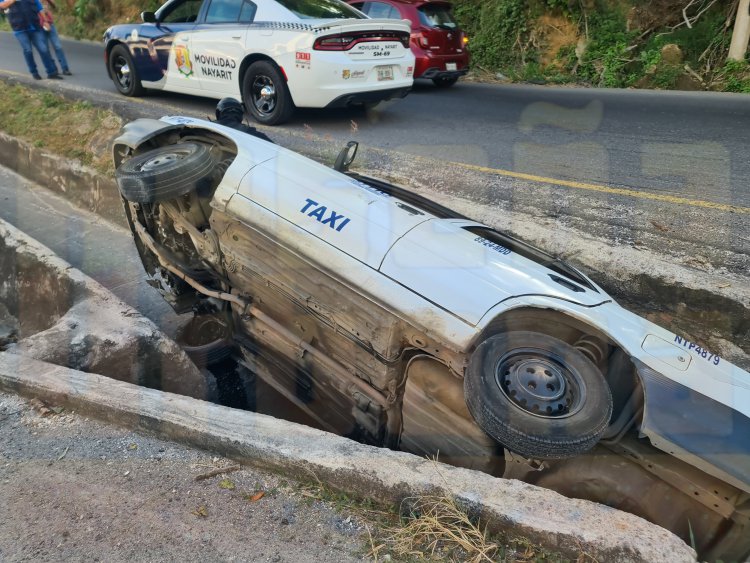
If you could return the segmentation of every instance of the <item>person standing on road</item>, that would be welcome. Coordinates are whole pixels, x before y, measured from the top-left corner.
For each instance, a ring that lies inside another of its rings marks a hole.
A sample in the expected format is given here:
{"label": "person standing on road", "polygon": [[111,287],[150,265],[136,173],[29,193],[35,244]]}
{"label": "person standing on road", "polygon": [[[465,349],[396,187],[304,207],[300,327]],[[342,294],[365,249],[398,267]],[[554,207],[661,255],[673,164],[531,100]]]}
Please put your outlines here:
{"label": "person standing on road", "polygon": [[38,51],[46,70],[48,79],[62,79],[48,49],[46,37],[40,23],[40,12],[37,0],[1,0],[0,9],[7,10],[7,17],[15,36],[21,45],[27,66],[29,71],[36,80],[41,79],[34,59],[32,46]]}
{"label": "person standing on road", "polygon": [[57,32],[53,19],[52,11],[57,9],[54,0],[36,0],[40,10],[40,22],[48,41],[48,48],[50,42],[54,49],[56,57],[62,71],[62,75],[70,76],[72,75]]}

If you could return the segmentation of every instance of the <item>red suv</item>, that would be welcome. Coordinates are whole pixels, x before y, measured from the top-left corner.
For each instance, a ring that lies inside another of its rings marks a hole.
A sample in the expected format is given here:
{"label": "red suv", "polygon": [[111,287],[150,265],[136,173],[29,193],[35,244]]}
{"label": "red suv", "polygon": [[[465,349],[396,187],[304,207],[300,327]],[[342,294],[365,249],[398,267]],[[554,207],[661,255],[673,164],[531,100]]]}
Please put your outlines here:
{"label": "red suv", "polygon": [[405,19],[411,21],[411,48],[416,58],[414,73],[414,78],[432,79],[437,86],[447,87],[453,85],[460,77],[468,72],[469,54],[466,48],[468,40],[451,15],[451,3],[439,0],[347,0],[350,4],[372,18]]}

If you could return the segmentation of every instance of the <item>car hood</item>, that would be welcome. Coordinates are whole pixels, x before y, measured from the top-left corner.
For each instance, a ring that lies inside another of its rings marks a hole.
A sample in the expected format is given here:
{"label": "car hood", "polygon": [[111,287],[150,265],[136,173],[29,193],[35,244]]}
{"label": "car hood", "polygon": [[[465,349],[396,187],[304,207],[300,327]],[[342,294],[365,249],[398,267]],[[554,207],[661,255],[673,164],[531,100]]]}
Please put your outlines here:
{"label": "car hood", "polygon": [[476,326],[489,310],[506,300],[524,296],[539,296],[555,298],[588,307],[593,307],[611,301],[611,297],[582,275],[570,276],[557,269],[552,269],[509,248],[491,241],[477,233],[486,228],[482,225],[464,220],[439,219],[435,218],[417,225],[397,241],[389,251],[379,269],[382,273],[471,324]]}

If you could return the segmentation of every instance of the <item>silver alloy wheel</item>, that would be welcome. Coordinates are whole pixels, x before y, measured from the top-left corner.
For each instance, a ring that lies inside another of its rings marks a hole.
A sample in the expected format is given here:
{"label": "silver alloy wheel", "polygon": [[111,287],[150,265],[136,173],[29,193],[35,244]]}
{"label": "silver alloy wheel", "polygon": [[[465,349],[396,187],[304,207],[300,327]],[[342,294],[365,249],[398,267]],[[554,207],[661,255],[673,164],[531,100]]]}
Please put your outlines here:
{"label": "silver alloy wheel", "polygon": [[130,88],[131,80],[131,71],[128,62],[124,56],[117,56],[113,63],[113,68],[116,80],[117,80],[122,90],[127,90]]}
{"label": "silver alloy wheel", "polygon": [[254,77],[251,89],[252,102],[254,106],[260,114],[267,115],[271,114],[275,109],[277,102],[277,95],[275,86],[272,79],[265,75],[258,75]]}

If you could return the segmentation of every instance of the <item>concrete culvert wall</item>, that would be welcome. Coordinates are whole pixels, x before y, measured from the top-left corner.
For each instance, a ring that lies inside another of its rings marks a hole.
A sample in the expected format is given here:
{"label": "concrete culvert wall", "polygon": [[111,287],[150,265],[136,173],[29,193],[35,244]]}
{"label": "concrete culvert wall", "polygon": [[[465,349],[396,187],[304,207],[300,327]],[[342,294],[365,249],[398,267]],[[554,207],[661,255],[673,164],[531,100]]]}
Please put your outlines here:
{"label": "concrete culvert wall", "polygon": [[84,293],[84,288],[73,283],[71,279],[43,265],[33,254],[0,239],[0,301],[9,315],[16,320],[18,328],[18,338],[26,337],[47,329],[56,323]]}
{"label": "concrete culvert wall", "polygon": [[150,321],[122,302],[96,282],[57,257],[53,252],[4,222],[0,220],[0,350],[88,373],[99,373],[118,380],[202,399],[214,399],[216,386],[211,375],[198,369],[176,343],[168,338]]}

